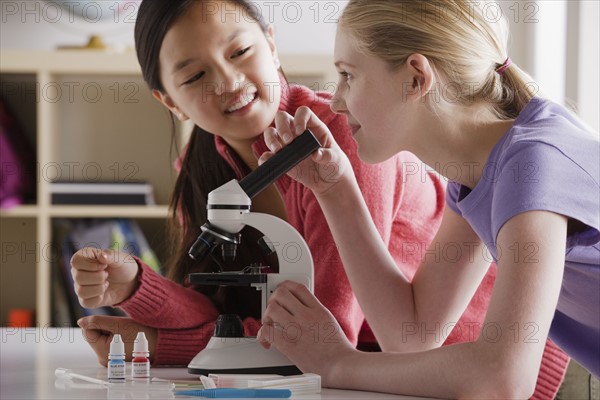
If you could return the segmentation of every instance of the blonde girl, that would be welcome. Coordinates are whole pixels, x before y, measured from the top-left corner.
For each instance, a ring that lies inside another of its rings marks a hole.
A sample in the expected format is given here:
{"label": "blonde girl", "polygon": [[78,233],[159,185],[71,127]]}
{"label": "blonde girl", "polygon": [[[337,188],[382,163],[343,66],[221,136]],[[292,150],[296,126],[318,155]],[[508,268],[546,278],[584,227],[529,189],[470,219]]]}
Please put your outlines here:
{"label": "blonde girl", "polygon": [[[319,372],[327,386],[446,398],[527,398],[533,394],[547,336],[596,376],[600,375],[600,307],[599,140],[578,119],[561,106],[537,96],[533,81],[514,64],[507,53],[507,32],[505,21],[488,21],[483,3],[463,0],[431,1],[351,0],[341,18],[336,37],[335,60],[341,79],[331,109],[348,117],[362,160],[378,164],[405,149],[414,153],[427,165],[450,178],[442,224],[411,282],[400,272],[374,228],[349,164],[327,129],[311,111],[302,107],[293,116],[279,113],[276,128],[266,130],[266,141],[274,153],[289,141],[287,137],[308,127],[318,134],[325,148],[297,168],[313,170],[332,162],[338,165],[337,181],[302,181],[315,192],[334,236],[353,288],[384,353],[363,353],[352,348],[341,333],[335,340],[315,340],[309,335],[297,335],[290,341],[285,329],[291,325],[302,330],[333,323],[331,316],[304,287],[285,282],[271,299],[260,335],[266,346],[274,345],[307,372]],[[434,334],[456,322],[488,269],[487,251],[493,256],[499,270],[481,334],[472,342],[440,347]],[[451,246],[457,251],[450,257],[446,251]]]}

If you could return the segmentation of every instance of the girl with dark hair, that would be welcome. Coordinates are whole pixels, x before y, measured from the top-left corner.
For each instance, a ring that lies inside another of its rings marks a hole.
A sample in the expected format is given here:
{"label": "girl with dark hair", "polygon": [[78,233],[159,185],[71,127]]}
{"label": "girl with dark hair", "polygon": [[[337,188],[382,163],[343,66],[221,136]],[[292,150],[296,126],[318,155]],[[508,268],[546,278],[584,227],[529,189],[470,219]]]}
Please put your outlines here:
{"label": "girl with dark hair", "polygon": [[[272,28],[263,23],[257,9],[245,1],[147,0],[141,3],[135,29],[136,48],[143,75],[154,96],[181,121],[190,120],[196,124],[178,166],[180,171],[171,203],[174,251],[165,279],[152,271],[138,259],[118,252],[87,248],[74,255],[72,262],[76,291],[84,307],[117,306],[126,311],[130,318],[90,317],[79,321],[102,364],[106,364],[109,344],[113,333],[118,331],[126,342],[134,340],[136,331],[144,331],[148,337],[154,364],[186,365],[196,353],[204,347],[212,335],[215,320],[220,313],[236,313],[242,317],[247,335],[255,335],[260,328],[260,299],[254,288],[191,287],[185,280],[189,272],[218,272],[219,266],[209,257],[199,263],[189,258],[187,252],[206,221],[206,201],[209,192],[232,179],[240,179],[257,166],[257,157],[268,150],[261,135],[273,122],[278,111],[293,113],[301,106],[309,107],[328,127],[350,160],[380,235],[386,243],[396,243],[402,238],[420,248],[425,248],[437,230],[443,205],[443,183],[429,172],[423,175],[403,174],[403,167],[417,164],[418,160],[408,152],[376,166],[360,162],[346,117],[331,112],[329,94],[314,92],[302,86],[288,84],[279,64]],[[365,321],[364,316],[352,292],[323,213],[313,193],[288,175],[253,199],[252,211],[268,213],[288,221],[307,241],[315,261],[315,294],[331,311],[354,346],[376,349],[376,342]],[[276,270],[275,260],[257,254],[253,232],[246,227],[235,265],[222,262],[226,269],[239,270],[251,263],[260,262]],[[419,264],[420,252],[401,258],[400,246],[389,250],[398,257],[400,265],[409,267]]]}

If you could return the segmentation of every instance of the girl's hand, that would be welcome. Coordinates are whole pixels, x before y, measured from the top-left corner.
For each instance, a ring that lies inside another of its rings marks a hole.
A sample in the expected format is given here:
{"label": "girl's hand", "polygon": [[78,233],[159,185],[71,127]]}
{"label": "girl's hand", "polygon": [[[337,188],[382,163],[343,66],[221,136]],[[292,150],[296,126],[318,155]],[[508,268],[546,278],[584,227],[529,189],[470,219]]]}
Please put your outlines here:
{"label": "girl's hand", "polygon": [[333,316],[304,285],[289,280],[279,285],[277,289],[270,298],[267,308],[263,317],[263,325],[257,335],[260,343],[266,348],[275,347],[292,361],[305,373],[316,373],[322,376],[325,385],[329,382],[331,374],[335,374],[335,366],[341,364],[346,356],[350,355],[356,351],[344,334],[340,326]]}
{"label": "girl's hand", "polygon": [[132,256],[125,253],[109,250],[102,250],[94,248],[83,248],[75,253],[71,259],[71,271],[74,282],[74,286],[81,305],[87,308],[94,308],[104,306],[112,306],[126,300],[135,291],[137,284],[138,265]]}
{"label": "girl's hand", "polygon": [[150,356],[153,356],[156,346],[158,333],[157,329],[139,324],[130,318],[121,317],[96,315],[82,318],[76,322],[82,328],[83,334],[85,339],[96,353],[99,363],[106,367],[108,363],[108,356],[112,339],[115,334],[120,334],[125,345],[126,361],[130,361],[133,349],[133,345],[138,332],[144,332],[147,339]]}
{"label": "girl's hand", "polygon": [[291,142],[306,130],[310,129],[323,147],[288,172],[290,176],[312,190],[317,195],[326,193],[342,180],[353,176],[352,168],[346,155],[337,144],[327,126],[306,106],[298,108],[294,117],[285,112],[278,112],[275,119],[275,128],[268,128],[264,133],[265,142],[271,151],[263,154],[259,159],[259,164],[263,163],[283,147]]}

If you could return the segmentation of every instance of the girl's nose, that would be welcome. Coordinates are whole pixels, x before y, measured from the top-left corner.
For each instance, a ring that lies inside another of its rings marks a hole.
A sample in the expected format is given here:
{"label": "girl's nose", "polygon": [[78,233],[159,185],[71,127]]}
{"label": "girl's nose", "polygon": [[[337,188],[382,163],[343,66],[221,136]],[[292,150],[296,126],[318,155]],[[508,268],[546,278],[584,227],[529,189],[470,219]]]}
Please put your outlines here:
{"label": "girl's nose", "polygon": [[330,103],[330,107],[333,112],[339,114],[343,114],[347,112],[347,110],[345,102],[342,95],[339,90],[336,90],[336,91],[333,96]]}
{"label": "girl's nose", "polygon": [[225,93],[231,92],[235,92],[240,90],[241,86],[244,82],[244,74],[238,69],[234,66],[230,64],[225,64],[219,67],[215,75],[216,80],[215,85],[216,86],[215,91],[217,95],[221,95]]}

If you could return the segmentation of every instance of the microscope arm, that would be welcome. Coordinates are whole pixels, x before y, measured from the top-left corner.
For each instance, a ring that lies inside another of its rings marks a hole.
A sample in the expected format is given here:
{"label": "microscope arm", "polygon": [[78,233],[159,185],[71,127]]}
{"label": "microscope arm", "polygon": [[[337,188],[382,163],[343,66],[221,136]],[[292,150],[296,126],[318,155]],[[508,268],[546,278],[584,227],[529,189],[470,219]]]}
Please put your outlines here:
{"label": "microscope arm", "polygon": [[312,255],[307,244],[302,236],[286,222],[269,214],[257,213],[252,213],[244,214],[244,223],[257,229],[269,239],[276,253],[279,264],[279,270],[278,274],[268,274],[267,291],[269,294],[280,283],[286,280],[291,280],[306,285],[312,293],[314,289],[314,275]]}

